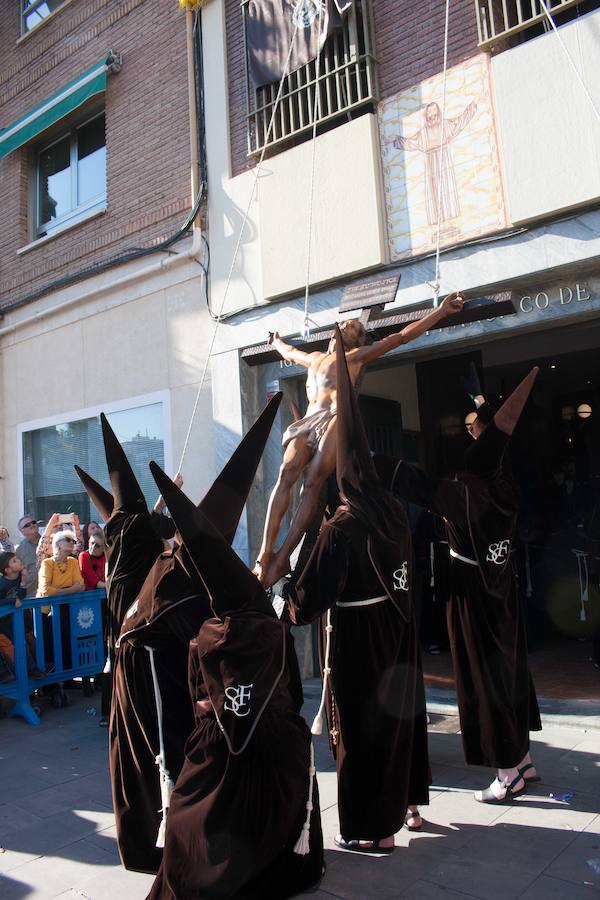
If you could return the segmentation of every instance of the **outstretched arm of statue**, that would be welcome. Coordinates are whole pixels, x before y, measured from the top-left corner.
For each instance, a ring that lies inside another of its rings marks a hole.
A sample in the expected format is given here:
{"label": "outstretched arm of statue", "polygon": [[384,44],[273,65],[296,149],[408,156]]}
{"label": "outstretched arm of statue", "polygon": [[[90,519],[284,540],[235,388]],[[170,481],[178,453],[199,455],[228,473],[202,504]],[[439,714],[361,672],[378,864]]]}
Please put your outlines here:
{"label": "outstretched arm of statue", "polygon": [[372,344],[351,351],[351,360],[362,364],[378,358],[394,349],[419,337],[445,317],[462,311],[464,302],[462,295],[458,292],[454,292],[445,297],[440,306],[433,309],[421,319],[410,323],[400,331]]}
{"label": "outstretched arm of statue", "polygon": [[289,361],[295,364],[310,368],[315,354],[302,351],[282,340],[278,332],[269,332],[268,343],[281,355],[284,360]]}

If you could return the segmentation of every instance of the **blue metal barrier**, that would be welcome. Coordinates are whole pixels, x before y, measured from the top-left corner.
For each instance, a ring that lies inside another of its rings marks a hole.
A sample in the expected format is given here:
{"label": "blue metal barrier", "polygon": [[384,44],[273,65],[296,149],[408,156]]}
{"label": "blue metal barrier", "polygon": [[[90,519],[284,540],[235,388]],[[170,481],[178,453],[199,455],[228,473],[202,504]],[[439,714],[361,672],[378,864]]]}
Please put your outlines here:
{"label": "blue metal barrier", "polygon": [[[30,725],[40,724],[40,719],[30,704],[30,694],[45,685],[58,683],[75,677],[95,675],[102,671],[105,662],[102,629],[102,602],[106,597],[105,590],[94,590],[81,593],[23,600],[19,608],[9,605],[0,605],[0,618],[7,614],[12,616],[12,627],[15,656],[15,680],[0,683],[0,696],[15,700],[15,704],[9,711],[9,715],[21,715]],[[51,607],[51,622],[53,653],[53,670],[40,678],[30,678],[28,674],[27,657],[27,645],[25,635],[25,610],[33,610],[36,667],[45,672],[47,652],[44,642],[43,614],[42,607]],[[71,666],[66,669],[63,664],[64,651],[61,633],[61,607],[68,607],[69,611]]]}

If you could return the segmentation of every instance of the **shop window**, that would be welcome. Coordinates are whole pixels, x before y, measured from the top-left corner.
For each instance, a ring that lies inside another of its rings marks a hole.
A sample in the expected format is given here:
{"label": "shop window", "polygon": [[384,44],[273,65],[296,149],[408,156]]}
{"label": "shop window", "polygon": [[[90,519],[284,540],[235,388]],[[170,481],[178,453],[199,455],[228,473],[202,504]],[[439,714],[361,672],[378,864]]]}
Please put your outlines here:
{"label": "shop window", "polygon": [[21,4],[21,30],[22,34],[29,32],[63,5],[66,0],[20,0]]}
{"label": "shop window", "polygon": [[[24,512],[46,522],[53,512],[76,512],[83,522],[98,520],[98,515],[73,468],[74,463],[78,464],[102,485],[110,489],[99,415],[95,414],[81,418],[67,419],[44,427],[24,428],[21,433]],[[161,467],[165,467],[165,448],[164,405],[161,401],[106,413],[108,420],[120,441],[130,462],[150,508],[158,498],[158,491],[148,467],[150,461],[155,460]]]}
{"label": "shop window", "polygon": [[51,143],[41,145],[36,153],[35,204],[35,237],[43,237],[106,206],[106,157],[105,118],[102,112],[56,137]]}
{"label": "shop window", "polygon": [[[501,50],[549,31],[551,27],[545,12],[538,0],[475,0],[475,8],[477,17],[480,46]],[[600,8],[600,0],[546,0],[546,5],[556,24],[560,25]]]}
{"label": "shop window", "polygon": [[[342,27],[333,31],[326,40],[321,51],[318,77],[316,61],[312,60],[285,78],[270,135],[269,128],[279,88],[279,81],[256,88],[247,65],[247,93],[248,101],[247,130],[249,155],[259,154],[264,147],[301,142],[311,136],[314,125],[315,85],[318,86],[320,108],[317,112],[317,124],[320,132],[334,127],[350,118],[373,110],[378,99],[377,73],[373,42],[369,0],[354,0],[344,17]],[[246,24],[248,12],[248,0],[243,0],[243,12]]]}

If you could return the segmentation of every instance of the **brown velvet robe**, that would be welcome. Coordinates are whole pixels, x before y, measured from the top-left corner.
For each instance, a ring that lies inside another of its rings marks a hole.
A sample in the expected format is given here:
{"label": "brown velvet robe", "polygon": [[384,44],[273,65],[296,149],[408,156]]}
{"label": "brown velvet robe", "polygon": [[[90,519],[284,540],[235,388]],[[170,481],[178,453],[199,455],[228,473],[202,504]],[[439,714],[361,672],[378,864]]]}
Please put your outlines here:
{"label": "brown velvet robe", "polygon": [[512,768],[521,761],[529,750],[529,732],[541,729],[539,710],[528,663],[524,613],[511,551],[515,535],[518,509],[518,493],[506,466],[502,464],[486,478],[463,472],[455,478],[430,478],[418,468],[396,460],[376,457],[377,467],[382,477],[399,497],[424,507],[444,518],[450,549],[476,563],[472,565],[451,557],[450,580],[448,587],[447,620],[455,676],[463,745],[466,763],[497,768]]}
{"label": "brown velvet robe", "polygon": [[309,788],[310,732],[299,712],[302,701],[302,690],[293,643],[286,626],[275,618],[256,612],[243,612],[207,620],[190,646],[190,683],[195,703],[196,726],[187,742],[183,767],[171,798],[163,860],[149,900],[190,900],[231,897],[256,900],[289,898],[315,885],[322,875],[323,857],[317,785],[314,779],[309,854],[302,856],[293,851],[306,817]]}
{"label": "brown velvet robe", "polygon": [[156,843],[162,816],[160,778],[156,757],[159,752],[158,711],[151,669],[150,650],[153,655],[161,701],[165,764],[172,781],[176,781],[183,764],[185,743],[194,726],[194,716],[188,688],[188,649],[190,640],[197,634],[201,624],[211,613],[206,594],[191,582],[179,559],[178,553],[170,551],[162,554],[151,569],[135,601],[126,614],[119,639],[114,672],[113,711],[110,724],[110,764],[118,846],[123,865],[130,870],[157,873],[162,857],[162,850]]}
{"label": "brown velvet robe", "polygon": [[[424,688],[411,594],[412,586],[410,533],[404,524],[391,523],[388,540],[371,538],[370,528],[343,505],[323,527],[316,545],[288,604],[290,616],[297,625],[312,622],[330,609],[333,629],[329,664],[331,671],[327,711],[332,748],[337,764],[340,831],[345,840],[375,840],[390,836],[402,828],[408,804],[428,803],[429,772]],[[360,607],[343,606],[347,602],[385,596],[384,602]]]}

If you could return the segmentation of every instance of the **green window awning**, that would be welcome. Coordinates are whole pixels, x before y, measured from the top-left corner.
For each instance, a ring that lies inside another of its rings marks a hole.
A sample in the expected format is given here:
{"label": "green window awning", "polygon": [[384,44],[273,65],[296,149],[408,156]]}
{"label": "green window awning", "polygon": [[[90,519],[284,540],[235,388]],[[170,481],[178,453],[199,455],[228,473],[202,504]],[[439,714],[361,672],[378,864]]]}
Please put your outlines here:
{"label": "green window awning", "polygon": [[114,71],[119,71],[121,62],[119,55],[110,51],[100,62],[10,125],[0,130],[0,159],[32,140],[49,127],[73,112],[90,98],[105,91],[107,74]]}

